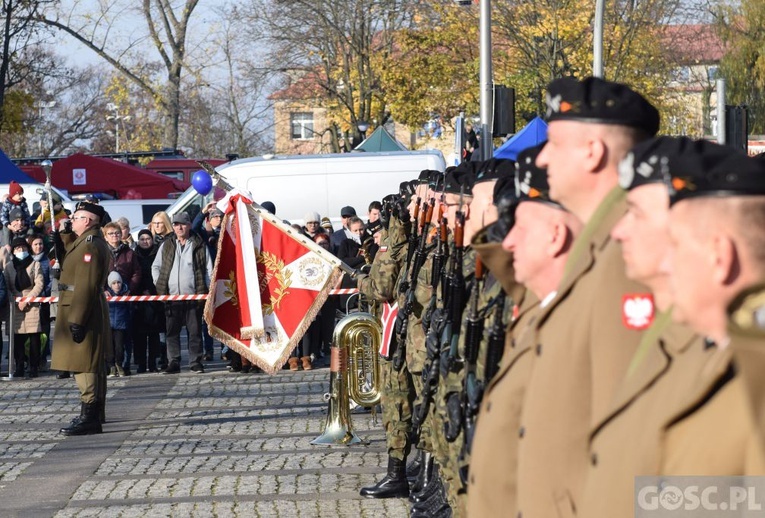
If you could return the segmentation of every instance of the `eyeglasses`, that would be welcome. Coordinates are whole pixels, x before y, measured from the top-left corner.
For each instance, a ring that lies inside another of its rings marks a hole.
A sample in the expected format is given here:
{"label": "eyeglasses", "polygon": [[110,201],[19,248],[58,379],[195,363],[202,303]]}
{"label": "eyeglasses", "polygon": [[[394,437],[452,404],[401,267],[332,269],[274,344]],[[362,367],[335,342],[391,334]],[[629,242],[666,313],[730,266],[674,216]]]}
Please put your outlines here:
{"label": "eyeglasses", "polygon": [[211,216],[210,215],[210,219],[215,218],[222,218],[222,215],[218,214],[216,214]]}
{"label": "eyeglasses", "polygon": [[110,236],[121,236],[121,232],[107,232],[107,235]]}
{"label": "eyeglasses", "polygon": [[178,222],[175,222],[171,225],[176,226],[187,226],[190,224]]}
{"label": "eyeglasses", "polygon": [[85,219],[89,220],[90,218],[87,216],[78,216],[76,215],[71,218],[73,222],[74,221]]}
{"label": "eyeglasses", "polygon": [[154,225],[164,225],[164,222],[160,221],[155,221],[151,223]]}
{"label": "eyeglasses", "polygon": [[319,222],[314,221],[312,222],[306,222],[306,225],[319,225]]}

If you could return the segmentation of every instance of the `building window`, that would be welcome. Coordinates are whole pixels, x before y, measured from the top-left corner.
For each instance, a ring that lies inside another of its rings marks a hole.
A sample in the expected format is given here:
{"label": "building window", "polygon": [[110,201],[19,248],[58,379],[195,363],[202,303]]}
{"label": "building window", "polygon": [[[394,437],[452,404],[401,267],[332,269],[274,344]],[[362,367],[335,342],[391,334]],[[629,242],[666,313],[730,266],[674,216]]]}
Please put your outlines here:
{"label": "building window", "polygon": [[708,69],[708,79],[709,81],[713,81],[717,80],[719,76],[718,77],[719,70],[718,66],[710,66]]}
{"label": "building window", "polygon": [[295,113],[291,113],[291,139],[311,139],[314,135],[314,127],[313,114],[309,112],[297,112]]}

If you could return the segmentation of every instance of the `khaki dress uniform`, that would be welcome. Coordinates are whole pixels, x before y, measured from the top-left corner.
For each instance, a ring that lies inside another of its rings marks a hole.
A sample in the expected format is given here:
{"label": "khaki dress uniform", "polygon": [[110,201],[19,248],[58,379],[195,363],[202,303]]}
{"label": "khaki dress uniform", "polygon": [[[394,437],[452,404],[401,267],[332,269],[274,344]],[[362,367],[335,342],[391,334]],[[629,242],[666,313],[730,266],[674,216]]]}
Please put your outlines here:
{"label": "khaki dress uniform", "polygon": [[527,290],[519,301],[518,311],[506,334],[505,348],[499,370],[485,391],[477,421],[473,439],[467,489],[467,516],[478,518],[488,516],[514,516],[516,511],[517,491],[517,449],[523,432],[519,432],[525,391],[533,364],[533,351],[536,319],[541,311],[539,298]]}
{"label": "khaki dress uniform", "polygon": [[728,309],[730,316],[728,328],[730,340],[730,345],[736,364],[758,432],[761,446],[765,447],[765,378],[763,374],[765,370],[765,285],[760,285],[747,290],[738,296]]}
{"label": "khaki dress uniform", "polygon": [[[762,463],[762,455],[753,446],[752,424],[744,411],[743,399],[737,403],[730,399],[738,390],[730,368],[730,352],[709,344],[686,327],[671,323],[669,311],[655,320],[656,334],[649,330],[645,336],[654,335],[643,354],[635,357],[609,411],[597,424],[590,438],[590,460],[585,491],[577,515],[592,517],[622,516],[631,514],[634,508],[634,485],[636,476],[665,475],[728,475],[754,473]],[[715,413],[718,424],[708,422]],[[722,428],[717,434],[711,430]]]}
{"label": "khaki dress uniform", "polygon": [[605,413],[636,349],[642,334],[625,316],[623,307],[626,298],[649,294],[645,287],[626,278],[620,245],[609,237],[611,229],[626,211],[625,192],[615,187],[605,198],[576,241],[567,263],[567,272],[555,296],[540,314],[536,322],[537,334],[533,352],[534,364],[526,391],[519,430],[518,473],[518,516],[572,516],[584,485],[584,477],[588,464],[588,436],[595,417]]}
{"label": "khaki dress uniform", "polygon": [[[79,373],[97,373],[103,369],[105,346],[111,343],[111,331],[107,304],[104,294],[108,273],[109,252],[107,242],[102,238],[99,227],[91,227],[79,237],[72,233],[60,234],[65,246],[66,252],[59,282],[60,296],[55,332],[56,342],[53,350],[51,369]],[[73,341],[69,327],[70,322],[84,326],[86,333],[85,339],[80,344]]]}

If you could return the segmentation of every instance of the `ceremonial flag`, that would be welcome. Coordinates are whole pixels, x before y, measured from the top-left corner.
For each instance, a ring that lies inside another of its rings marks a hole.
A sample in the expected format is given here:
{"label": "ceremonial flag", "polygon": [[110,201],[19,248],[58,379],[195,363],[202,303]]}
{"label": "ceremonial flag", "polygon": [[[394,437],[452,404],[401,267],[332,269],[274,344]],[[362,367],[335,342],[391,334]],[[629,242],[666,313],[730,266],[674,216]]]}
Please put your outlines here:
{"label": "ceremonial flag", "polygon": [[387,358],[389,356],[392,337],[396,319],[399,309],[397,301],[392,306],[387,302],[385,302],[382,307],[381,323],[382,325],[382,337],[379,354],[383,357]]}
{"label": "ceremonial flag", "polygon": [[232,192],[218,205],[225,212],[218,244],[218,251],[208,299],[205,308],[205,318],[211,335],[267,372],[273,374],[279,371],[301,339],[342,274],[338,259],[255,204],[244,193]]}

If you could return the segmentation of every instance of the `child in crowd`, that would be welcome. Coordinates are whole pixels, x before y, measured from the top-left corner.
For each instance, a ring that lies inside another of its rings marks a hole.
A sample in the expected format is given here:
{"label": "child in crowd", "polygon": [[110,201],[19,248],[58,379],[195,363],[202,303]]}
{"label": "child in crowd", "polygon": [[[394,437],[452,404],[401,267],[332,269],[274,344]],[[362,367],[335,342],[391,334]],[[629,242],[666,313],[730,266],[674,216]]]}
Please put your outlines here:
{"label": "child in crowd", "polygon": [[24,191],[18,182],[12,180],[9,184],[9,192],[7,197],[3,202],[0,208],[0,223],[2,223],[3,233],[5,238],[4,242],[10,244],[10,235],[13,233],[8,228],[11,221],[10,212],[17,207],[21,210],[23,227],[28,229],[31,225],[31,218],[28,206],[24,195]]}
{"label": "child in crowd", "polygon": [[[110,369],[108,377],[126,376],[127,374],[121,364],[124,353],[125,340],[130,321],[130,304],[123,302],[109,302],[109,310],[112,333],[112,346],[106,350],[106,362]],[[123,281],[120,275],[117,271],[112,271],[108,277],[107,296],[119,296],[128,294],[128,287]]]}

